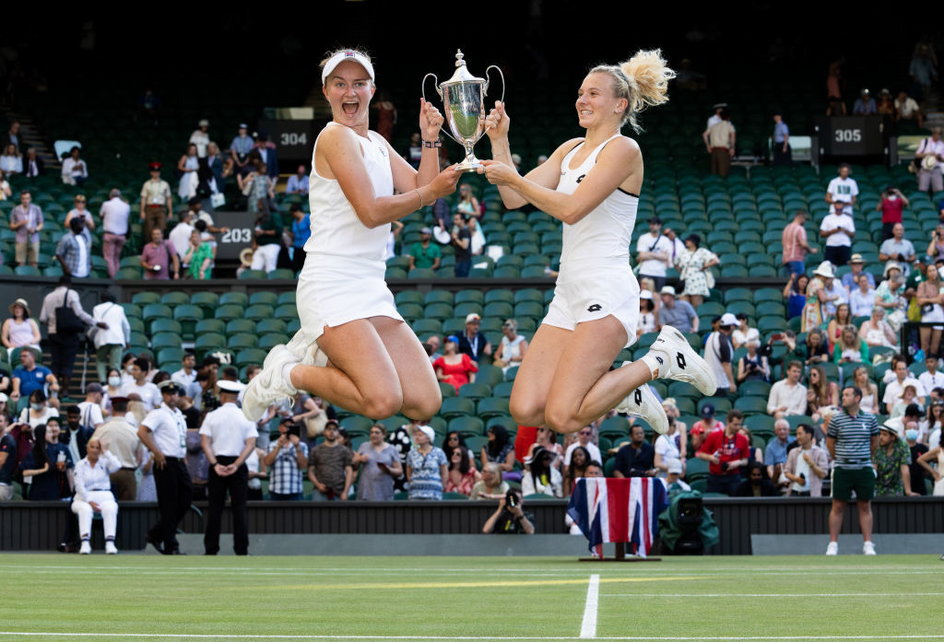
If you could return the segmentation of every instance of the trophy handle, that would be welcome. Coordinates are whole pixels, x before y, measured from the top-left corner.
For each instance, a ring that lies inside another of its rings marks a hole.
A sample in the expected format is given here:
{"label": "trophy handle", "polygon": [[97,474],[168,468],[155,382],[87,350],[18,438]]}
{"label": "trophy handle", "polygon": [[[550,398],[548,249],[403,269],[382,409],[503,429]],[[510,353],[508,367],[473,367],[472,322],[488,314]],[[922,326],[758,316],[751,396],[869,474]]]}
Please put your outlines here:
{"label": "trophy handle", "polygon": [[430,72],[425,75],[422,81],[421,86],[421,94],[424,100],[426,100],[425,91],[425,86],[427,78],[431,76],[435,79],[435,87],[441,101],[443,97],[441,88],[439,87],[438,78],[435,74]]}
{"label": "trophy handle", "polygon": [[487,67],[485,72],[486,80],[484,87],[484,91],[486,95],[490,84],[490,79],[488,73],[490,69],[495,68],[498,72],[501,78],[502,86],[502,93],[501,102],[504,103],[504,99],[505,91],[506,86],[502,70],[496,65],[491,65]]}
{"label": "trophy handle", "polygon": [[[438,78],[434,73],[430,72],[425,75],[421,84],[421,94],[424,100],[426,100],[425,89],[427,78],[431,76],[434,78],[436,90],[441,100],[443,100],[443,92],[438,82]],[[440,132],[458,144],[462,145],[463,144],[450,134],[445,128],[441,128]]]}

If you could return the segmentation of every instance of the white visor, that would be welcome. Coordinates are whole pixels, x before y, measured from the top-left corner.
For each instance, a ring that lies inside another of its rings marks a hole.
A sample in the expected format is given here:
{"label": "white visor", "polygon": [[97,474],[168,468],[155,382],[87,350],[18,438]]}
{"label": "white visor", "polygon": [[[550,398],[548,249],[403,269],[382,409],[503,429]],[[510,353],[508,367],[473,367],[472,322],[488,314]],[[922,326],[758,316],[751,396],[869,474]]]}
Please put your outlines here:
{"label": "white visor", "polygon": [[326,63],[322,71],[322,81],[324,85],[328,77],[338,65],[345,60],[353,60],[362,66],[368,74],[371,81],[374,82],[375,78],[373,67],[369,59],[361,53],[350,50],[346,50],[337,53],[330,58]]}

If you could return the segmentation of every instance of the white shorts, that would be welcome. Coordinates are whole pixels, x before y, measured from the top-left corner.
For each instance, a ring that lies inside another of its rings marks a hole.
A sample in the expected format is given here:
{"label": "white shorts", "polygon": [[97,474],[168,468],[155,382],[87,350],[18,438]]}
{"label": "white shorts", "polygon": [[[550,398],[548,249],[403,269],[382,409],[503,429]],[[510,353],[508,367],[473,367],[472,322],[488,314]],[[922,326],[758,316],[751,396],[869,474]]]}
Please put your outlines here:
{"label": "white shorts", "polygon": [[301,326],[299,334],[306,344],[311,345],[322,335],[326,326],[333,327],[355,320],[378,316],[384,316],[403,321],[402,316],[397,311],[394,299],[384,280],[385,265],[381,260],[374,263],[334,257],[317,256],[309,253],[298,278],[296,305]]}
{"label": "white shorts", "polygon": [[630,267],[626,266],[595,267],[583,266],[575,269],[571,266],[562,267],[548,312],[541,323],[573,331],[579,323],[597,320],[612,315],[622,324],[627,334],[627,341],[624,347],[628,347],[635,343],[640,313],[639,306],[639,284]]}

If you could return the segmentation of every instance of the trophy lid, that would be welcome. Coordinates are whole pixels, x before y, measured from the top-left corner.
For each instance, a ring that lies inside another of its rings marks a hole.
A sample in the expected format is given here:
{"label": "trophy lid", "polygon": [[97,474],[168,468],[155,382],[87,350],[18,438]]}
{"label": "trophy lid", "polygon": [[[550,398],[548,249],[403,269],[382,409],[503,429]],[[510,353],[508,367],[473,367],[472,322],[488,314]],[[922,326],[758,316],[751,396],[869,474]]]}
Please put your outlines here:
{"label": "trophy lid", "polygon": [[461,50],[457,50],[455,66],[456,70],[450,79],[441,83],[441,86],[460,83],[484,83],[485,79],[473,76],[468,70],[464,59],[464,55]]}

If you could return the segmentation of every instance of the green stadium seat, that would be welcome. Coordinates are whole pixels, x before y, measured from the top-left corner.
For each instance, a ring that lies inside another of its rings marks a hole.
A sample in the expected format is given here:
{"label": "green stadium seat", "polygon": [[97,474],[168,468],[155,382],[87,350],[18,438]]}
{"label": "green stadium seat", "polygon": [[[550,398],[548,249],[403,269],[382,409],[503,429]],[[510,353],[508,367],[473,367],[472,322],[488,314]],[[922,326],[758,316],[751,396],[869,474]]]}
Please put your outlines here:
{"label": "green stadium seat", "polygon": [[494,396],[480,399],[477,404],[477,416],[486,420],[493,417],[506,416],[509,414],[509,409],[508,400],[506,397]]}
{"label": "green stadium seat", "polygon": [[271,333],[279,333],[283,334],[287,333],[286,325],[285,321],[277,318],[267,318],[257,321],[255,328],[256,332],[261,335]]}
{"label": "green stadium seat", "polygon": [[750,414],[759,414],[766,413],[767,401],[767,397],[749,396],[742,396],[735,401],[734,408],[743,412],[746,416]]}
{"label": "green stadium seat", "polygon": [[242,333],[252,335],[256,333],[256,324],[254,321],[242,318],[234,318],[226,323],[225,328],[226,334],[230,335],[238,333]]}
{"label": "green stadium seat", "polygon": [[479,372],[476,375],[476,383],[491,386],[489,387],[496,385],[504,380],[504,376],[502,368],[485,363],[478,363]]}
{"label": "green stadium seat", "polygon": [[201,335],[207,333],[219,333],[221,334],[225,332],[225,322],[219,319],[204,319],[197,322],[195,326],[195,335]]}
{"label": "green stadium seat", "polygon": [[237,319],[243,319],[244,317],[243,313],[244,309],[241,305],[220,305],[214,312],[214,318],[226,321]]}
{"label": "green stadium seat", "polygon": [[515,296],[511,290],[503,289],[495,289],[486,291],[484,298],[484,303],[487,305],[491,303],[500,302],[508,303],[508,304],[513,305],[515,300],[514,297]]}
{"label": "green stadium seat", "polygon": [[290,323],[293,320],[297,320],[298,316],[297,309],[295,303],[284,303],[277,306],[271,314],[276,318]]}
{"label": "green stadium seat", "polygon": [[454,303],[457,307],[461,304],[466,303],[472,303],[477,304],[480,309],[484,302],[484,295],[481,290],[461,290],[454,295]]}
{"label": "green stadium seat", "polygon": [[236,305],[244,307],[248,305],[248,295],[243,292],[227,292],[219,296],[219,305]]}
{"label": "green stadium seat", "polygon": [[287,280],[295,280],[295,272],[290,269],[282,269],[274,270],[266,274],[266,278],[270,280],[278,279]]}
{"label": "green stadium seat", "polygon": [[511,394],[513,386],[513,381],[507,381],[498,384],[492,388],[492,396],[497,397],[509,398]]}
{"label": "green stadium seat", "polygon": [[160,302],[166,305],[175,306],[189,303],[189,297],[185,292],[179,291],[172,291],[166,293],[161,296]]}
{"label": "green stadium seat", "polygon": [[219,305],[219,295],[213,292],[195,292],[190,298],[190,304],[197,306],[203,309],[204,317],[212,313],[215,308]]}
{"label": "green stadium seat", "polygon": [[481,418],[470,416],[457,416],[449,420],[447,429],[449,432],[458,431],[464,437],[472,437],[485,435],[485,425]]}
{"label": "green stadium seat", "polygon": [[470,382],[460,387],[458,393],[459,397],[469,398],[474,400],[478,400],[487,397],[491,395],[491,386],[483,383],[473,382],[475,383]]}
{"label": "green stadium seat", "polygon": [[474,400],[464,397],[455,396],[453,397],[445,398],[438,414],[444,418],[449,420],[455,417],[464,416],[470,416],[475,414],[475,404]]}
{"label": "green stadium seat", "polygon": [[[244,318],[257,321],[266,319],[273,318],[274,312],[273,306],[265,304],[250,305],[244,312]],[[275,318],[281,318],[277,314]]]}
{"label": "green stadium seat", "polygon": [[715,412],[715,416],[723,420],[723,416],[732,408],[732,404],[727,398],[719,397],[703,397],[697,401],[697,410],[698,414],[701,414],[703,407],[707,404],[714,406]]}
{"label": "green stadium seat", "polygon": [[226,342],[226,347],[232,350],[243,350],[257,347],[258,339],[254,334],[244,333],[237,333],[229,336]]}
{"label": "green stadium seat", "polygon": [[267,305],[274,308],[279,303],[278,300],[279,296],[275,292],[267,291],[263,291],[259,292],[256,292],[250,295],[248,301],[248,305]]}
{"label": "green stadium seat", "polygon": [[258,279],[267,279],[267,274],[264,270],[259,270],[247,269],[240,273],[238,278],[241,280]]}

